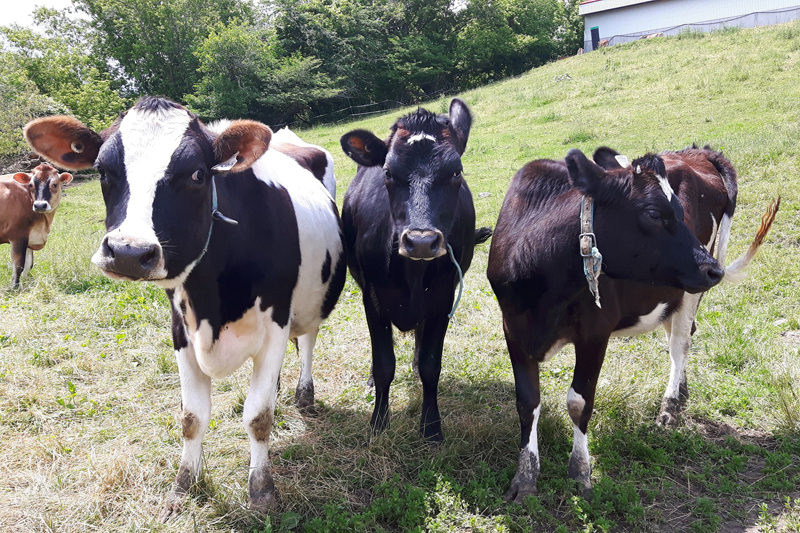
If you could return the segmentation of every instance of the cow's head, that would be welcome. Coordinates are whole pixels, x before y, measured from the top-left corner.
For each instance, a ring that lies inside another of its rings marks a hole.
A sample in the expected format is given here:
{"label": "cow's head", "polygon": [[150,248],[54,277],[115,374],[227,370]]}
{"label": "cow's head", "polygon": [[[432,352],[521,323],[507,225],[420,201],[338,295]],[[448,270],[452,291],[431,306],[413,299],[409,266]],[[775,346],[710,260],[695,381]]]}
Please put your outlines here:
{"label": "cow's head", "polygon": [[73,178],[72,174],[64,173],[59,174],[57,170],[48,164],[40,164],[30,173],[17,173],[13,175],[13,179],[19,183],[27,187],[32,201],[32,210],[38,213],[47,213],[55,210],[58,206],[62,197],[61,186],[69,184]]}
{"label": "cow's head", "polygon": [[266,151],[271,137],[271,130],[261,123],[246,121],[229,122],[225,130],[215,134],[203,125],[196,116],[180,105],[164,99],[148,97],[140,100],[108,129],[98,134],[71,117],[45,117],[29,123],[24,132],[27,140],[39,154],[65,168],[80,169],[94,166],[99,172],[106,209],[106,234],[92,261],[111,278],[131,280],[152,280],[165,287],[174,287],[181,283],[202,256],[209,237],[212,223],[212,175],[246,170]]}
{"label": "cow's head", "polygon": [[367,167],[382,166],[382,175],[389,198],[394,229],[400,255],[417,260],[431,260],[447,253],[447,235],[453,226],[458,204],[459,194],[463,181],[461,157],[466,147],[471,125],[471,116],[467,105],[458,98],[451,100],[449,115],[438,115],[422,109],[399,119],[392,127],[389,139],[384,142],[368,131],[354,130],[344,135],[340,140],[343,151],[358,164]]}
{"label": "cow's head", "polygon": [[721,281],[724,273],[717,262],[684,223],[684,212],[680,201],[669,184],[663,160],[654,154],[634,160],[629,166],[623,167],[612,157],[617,153],[597,153],[596,158],[610,168],[606,169],[590,161],[580,150],[572,149],[566,158],[570,181],[574,187],[595,200],[594,231],[597,237],[597,245],[603,255],[603,271],[612,278],[628,279],[650,284],[671,286],[695,293],[709,289]]}

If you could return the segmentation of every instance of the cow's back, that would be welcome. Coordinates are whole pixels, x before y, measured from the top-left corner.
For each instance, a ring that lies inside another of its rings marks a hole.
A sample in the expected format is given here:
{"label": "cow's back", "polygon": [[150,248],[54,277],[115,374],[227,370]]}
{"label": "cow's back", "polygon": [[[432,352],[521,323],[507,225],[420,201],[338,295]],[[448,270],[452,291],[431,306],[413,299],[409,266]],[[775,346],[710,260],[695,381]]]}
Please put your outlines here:
{"label": "cow's back", "polygon": [[[296,220],[300,253],[297,281],[292,298],[293,330],[304,331],[309,324],[318,323],[330,313],[344,283],[345,269],[343,236],[336,206],[323,184],[304,167],[300,172],[294,159],[278,151],[269,150],[251,167],[256,177],[264,183],[284,189],[288,194]],[[275,250],[279,255],[281,250]]]}

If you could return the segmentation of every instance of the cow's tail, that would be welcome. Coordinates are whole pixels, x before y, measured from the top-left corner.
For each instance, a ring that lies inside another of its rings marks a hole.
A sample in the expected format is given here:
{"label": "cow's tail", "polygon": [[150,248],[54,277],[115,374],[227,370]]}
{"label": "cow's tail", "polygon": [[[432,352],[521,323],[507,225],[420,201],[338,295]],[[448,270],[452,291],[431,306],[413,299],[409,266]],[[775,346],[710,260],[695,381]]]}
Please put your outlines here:
{"label": "cow's tail", "polygon": [[[729,266],[725,267],[725,273],[724,280],[729,282],[736,283],[745,277],[745,269],[756,255],[772,225],[779,208],[781,198],[779,197],[772,201],[767,210],[762,216],[761,224],[753,241],[748,248],[745,253],[738,258]],[[722,234],[719,241],[722,242]],[[723,224],[726,222],[723,217]],[[721,260],[720,264],[724,266]]]}
{"label": "cow's tail", "polygon": [[481,244],[487,241],[492,235],[493,231],[491,227],[482,227],[475,230],[475,245]]}

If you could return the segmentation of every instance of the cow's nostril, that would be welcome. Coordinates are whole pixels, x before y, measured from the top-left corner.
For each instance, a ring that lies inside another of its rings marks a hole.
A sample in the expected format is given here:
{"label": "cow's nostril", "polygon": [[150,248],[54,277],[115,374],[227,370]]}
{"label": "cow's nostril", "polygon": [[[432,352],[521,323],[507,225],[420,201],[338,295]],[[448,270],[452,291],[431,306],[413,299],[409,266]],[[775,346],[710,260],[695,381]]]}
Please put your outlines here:
{"label": "cow's nostril", "polygon": [[112,247],[110,244],[108,239],[106,238],[103,242],[102,247],[102,251],[104,256],[112,259],[116,257],[116,256]]}
{"label": "cow's nostril", "polygon": [[716,284],[720,282],[724,276],[725,272],[723,269],[717,266],[713,266],[707,270],[707,275],[710,280]]}
{"label": "cow's nostril", "polygon": [[158,255],[156,247],[154,246],[148,251],[141,255],[139,260],[142,265],[146,267],[155,260],[156,260]]}

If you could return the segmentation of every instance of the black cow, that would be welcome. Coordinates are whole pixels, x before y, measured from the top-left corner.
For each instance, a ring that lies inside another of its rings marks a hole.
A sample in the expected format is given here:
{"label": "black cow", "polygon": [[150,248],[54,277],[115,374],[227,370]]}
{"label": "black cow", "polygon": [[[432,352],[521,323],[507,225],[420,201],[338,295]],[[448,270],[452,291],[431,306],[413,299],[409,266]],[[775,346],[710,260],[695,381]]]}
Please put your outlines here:
{"label": "black cow", "polygon": [[568,412],[574,424],[574,442],[568,473],[588,492],[591,488],[587,434],[599,374],[610,336],[643,334],[662,324],[668,332],[672,369],[659,422],[674,424],[681,398],[687,397],[685,365],[700,294],[726,277],[738,275],[755,254],[773,220],[777,204],[765,219],[750,250],[726,270],[711,256],[718,232],[720,239],[718,257],[723,261],[736,199],[736,173],[727,158],[707,148],[651,155],[620,165],[613,150],[602,148],[593,157],[607,169],[590,161],[578,150],[571,150],[564,161],[539,160],[529,163],[514,176],[502,207],[491,249],[487,274],[502,310],[504,331],[514,373],[521,430],[521,450],[518,469],[506,498],[519,501],[535,492],[540,466],[536,428],[540,411],[539,366],[569,342],[575,345],[576,361],[572,384],[567,397]]}
{"label": "black cow", "polygon": [[[389,139],[384,142],[368,131],[354,130],[341,137],[342,150],[360,166],[345,195],[342,217],[350,272],[361,288],[371,340],[376,401],[370,425],[377,432],[387,427],[389,420],[388,406],[390,385],[394,377],[396,360],[393,348],[392,324],[402,331],[415,330],[415,360],[424,387],[420,431],[426,439],[439,442],[443,439],[437,396],[443,346],[459,276],[453,257],[464,273],[469,268],[476,242],[475,215],[471,194],[463,175],[461,156],[465,149],[471,125],[471,115],[465,103],[459,99],[452,99],[449,116],[435,114],[422,109],[401,118],[392,127]],[[482,242],[490,236],[487,228],[478,231],[478,240]]]}
{"label": "black cow", "polygon": [[[47,117],[28,124],[24,134],[37,152],[64,167],[78,169],[95,166],[100,174],[105,205],[107,233],[92,260],[112,279],[149,280],[165,288],[172,305],[172,329],[181,382],[184,447],[176,480],[162,513],[164,520],[177,512],[193,479],[199,474],[202,460],[202,441],[211,416],[211,379],[227,377],[252,357],[253,373],[242,416],[251,444],[249,495],[251,508],[266,512],[276,500],[268,452],[276,395],[276,388],[288,339],[296,338],[303,365],[296,395],[300,406],[314,404],[310,361],[320,324],[333,308],[343,287],[346,269],[343,239],[337,208],[322,182],[330,172],[324,153],[292,159],[290,150],[268,149],[272,131],[260,122],[233,121],[207,127],[194,115],[177,103],[157,98],[143,98],[100,135],[71,117]],[[316,161],[313,174],[307,161]]]}

